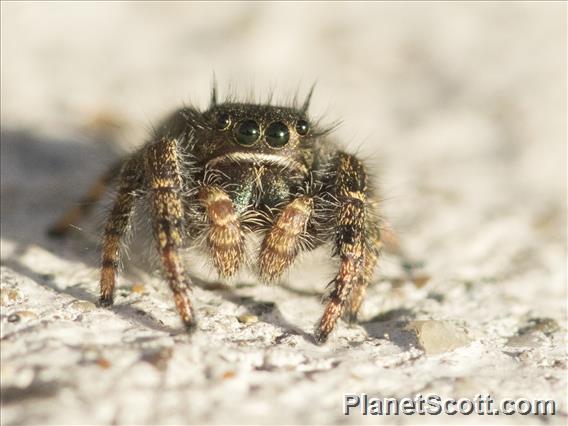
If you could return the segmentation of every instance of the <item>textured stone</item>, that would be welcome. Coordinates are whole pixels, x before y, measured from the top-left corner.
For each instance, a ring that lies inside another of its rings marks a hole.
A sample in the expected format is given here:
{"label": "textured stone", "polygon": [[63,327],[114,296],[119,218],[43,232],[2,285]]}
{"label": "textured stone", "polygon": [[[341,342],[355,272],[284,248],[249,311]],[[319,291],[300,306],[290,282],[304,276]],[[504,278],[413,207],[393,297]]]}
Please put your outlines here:
{"label": "textured stone", "polygon": [[423,321],[413,321],[409,323],[408,327],[416,332],[419,344],[427,354],[437,354],[449,351],[460,347],[465,346],[471,342],[471,338],[468,336],[467,329],[462,325],[449,321],[425,320]]}

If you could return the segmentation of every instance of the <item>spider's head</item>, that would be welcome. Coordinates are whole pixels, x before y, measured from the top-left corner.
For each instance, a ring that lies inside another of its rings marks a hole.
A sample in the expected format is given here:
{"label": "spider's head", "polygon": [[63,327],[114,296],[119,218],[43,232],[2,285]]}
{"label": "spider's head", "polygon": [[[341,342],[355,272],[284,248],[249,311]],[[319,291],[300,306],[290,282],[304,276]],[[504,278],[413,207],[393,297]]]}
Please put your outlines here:
{"label": "spider's head", "polygon": [[254,147],[258,150],[276,150],[289,149],[297,146],[302,138],[308,136],[310,129],[310,124],[306,114],[301,111],[290,108],[249,104],[222,104],[214,108],[210,113],[212,124],[217,135],[238,147],[249,149]]}
{"label": "spider's head", "polygon": [[305,157],[309,154],[314,138],[317,134],[304,110],[290,107],[283,107],[252,104],[230,103],[226,103],[212,106],[203,116],[208,124],[209,141],[206,158],[208,164],[223,162],[243,162],[268,163],[276,165],[289,165],[295,162],[305,163]]}

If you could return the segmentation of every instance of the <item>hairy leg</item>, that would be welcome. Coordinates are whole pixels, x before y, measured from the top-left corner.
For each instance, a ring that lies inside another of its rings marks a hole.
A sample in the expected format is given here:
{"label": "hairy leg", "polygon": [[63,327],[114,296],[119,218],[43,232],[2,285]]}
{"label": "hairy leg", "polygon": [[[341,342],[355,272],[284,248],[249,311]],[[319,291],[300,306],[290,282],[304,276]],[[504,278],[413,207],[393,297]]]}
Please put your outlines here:
{"label": "hairy leg", "polygon": [[101,306],[110,306],[113,302],[113,295],[116,277],[120,259],[120,242],[129,226],[133,206],[137,196],[136,192],[141,186],[143,177],[140,172],[140,162],[137,157],[125,164],[120,176],[119,188],[113,206],[106,222],[102,240],[101,263],[100,292],[100,302]]}
{"label": "hairy leg", "polygon": [[358,278],[352,291],[349,304],[346,308],[346,319],[350,322],[355,322],[362,303],[366,293],[367,288],[372,280],[374,272],[382,246],[381,237],[378,225],[372,223],[367,230],[367,246],[365,250],[363,271]]}
{"label": "hairy leg", "polygon": [[216,186],[206,185],[199,190],[198,196],[201,203],[205,208],[210,227],[207,239],[208,244],[214,265],[220,275],[224,277],[230,277],[236,273],[242,261],[244,254],[244,234],[233,203],[226,192],[222,189]]}
{"label": "hairy leg", "polygon": [[307,196],[302,196],[290,202],[282,211],[265,237],[261,245],[259,265],[261,279],[268,282],[273,281],[280,277],[285,270],[292,264],[300,249],[302,241],[302,235],[305,231],[314,209],[314,202],[312,198]]}
{"label": "hairy leg", "polygon": [[325,342],[349,303],[353,289],[357,286],[359,280],[365,273],[366,264],[371,265],[366,261],[367,251],[367,238],[366,231],[368,219],[367,198],[368,189],[366,172],[361,162],[351,155],[340,153],[337,159],[335,186],[336,190],[336,197],[339,203],[336,215],[335,253],[340,258],[339,271],[331,283],[333,287],[328,299],[324,312],[316,332],[316,340],[321,343]]}
{"label": "hairy leg", "polygon": [[180,172],[178,147],[175,139],[165,138],[147,148],[146,163],[146,178],[150,187],[153,221],[153,230],[166,279],[173,293],[176,308],[187,329],[195,324],[194,314],[189,297],[190,281],[186,275],[179,254],[179,250],[182,245],[183,227],[183,206],[181,198],[182,182]]}
{"label": "hairy leg", "polygon": [[99,177],[96,181],[89,189],[85,196],[80,199],[77,205],[71,208],[67,211],[49,228],[47,232],[50,237],[64,237],[70,230],[72,225],[76,224],[91,211],[96,202],[99,201],[106,192],[114,179],[119,175],[123,165],[123,161],[121,160],[112,165],[104,174]]}

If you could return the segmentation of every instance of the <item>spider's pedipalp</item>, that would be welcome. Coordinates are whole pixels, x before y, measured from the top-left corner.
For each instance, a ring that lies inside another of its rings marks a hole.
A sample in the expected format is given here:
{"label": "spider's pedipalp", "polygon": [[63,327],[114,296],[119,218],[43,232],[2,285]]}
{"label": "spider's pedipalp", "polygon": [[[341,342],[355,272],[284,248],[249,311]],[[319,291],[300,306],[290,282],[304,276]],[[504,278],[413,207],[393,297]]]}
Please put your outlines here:
{"label": "spider's pedipalp", "polygon": [[219,187],[206,185],[199,190],[198,196],[205,209],[209,223],[209,229],[207,239],[208,244],[213,261],[215,267],[221,276],[226,277],[231,277],[237,272],[243,259],[244,251],[244,234],[233,203],[225,191]]}
{"label": "spider's pedipalp", "polygon": [[307,196],[303,196],[292,201],[284,207],[282,211],[272,227],[266,235],[261,245],[259,266],[260,270],[260,277],[265,281],[273,281],[282,275],[282,274],[292,263],[296,257],[303,242],[302,235],[306,232],[306,228],[311,217],[314,207],[313,199]]}

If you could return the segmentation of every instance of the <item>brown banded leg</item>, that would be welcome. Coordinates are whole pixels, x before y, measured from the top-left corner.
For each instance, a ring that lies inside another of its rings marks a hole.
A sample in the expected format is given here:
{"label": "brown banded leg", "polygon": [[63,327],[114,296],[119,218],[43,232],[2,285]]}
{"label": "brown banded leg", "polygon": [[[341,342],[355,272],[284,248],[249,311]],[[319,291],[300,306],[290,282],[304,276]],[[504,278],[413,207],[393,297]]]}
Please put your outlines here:
{"label": "brown banded leg", "polygon": [[337,215],[337,228],[335,238],[336,254],[340,257],[339,271],[331,283],[333,288],[330,294],[316,333],[316,340],[320,343],[325,342],[349,303],[352,291],[356,286],[360,278],[364,273],[366,261],[366,237],[367,217],[366,198],[367,188],[366,175],[362,163],[352,156],[341,153],[338,158],[336,182],[337,198],[340,202]]}
{"label": "brown banded leg", "polygon": [[72,225],[76,224],[91,211],[96,202],[100,200],[105,193],[112,182],[119,174],[123,164],[122,160],[112,165],[104,174],[100,176],[97,180],[89,189],[85,196],[81,198],[76,206],[71,208],[49,228],[47,232],[50,237],[61,237],[67,234],[70,230]]}
{"label": "brown banded leg", "polygon": [[260,258],[259,265],[261,278],[268,282],[277,279],[292,263],[296,257],[300,248],[302,235],[305,231],[314,209],[314,203],[311,197],[303,196],[292,201],[284,208],[263,240],[260,251]]}
{"label": "brown banded leg", "polygon": [[176,308],[183,322],[188,329],[194,326],[195,322],[194,314],[189,297],[190,283],[189,279],[186,275],[178,253],[182,244],[183,226],[183,206],[181,198],[182,184],[180,173],[177,146],[177,141],[172,139],[164,139],[148,148],[146,159],[146,173],[151,195],[154,234],[166,279],[173,293]]}
{"label": "brown banded leg", "polygon": [[113,206],[106,222],[102,240],[101,257],[100,296],[99,302],[101,306],[110,306],[113,302],[113,295],[116,277],[120,259],[120,242],[128,227],[134,203],[137,196],[136,192],[142,184],[142,176],[139,170],[137,159],[134,159],[125,165],[120,177],[119,188]]}
{"label": "brown banded leg", "polygon": [[207,241],[213,261],[213,263],[219,274],[224,277],[230,277],[236,273],[242,261],[244,254],[244,234],[232,201],[226,192],[220,188],[215,186],[203,186],[199,191],[198,196],[205,209],[210,227],[208,234]]}
{"label": "brown banded leg", "polygon": [[367,244],[371,246],[365,249],[365,261],[362,273],[357,280],[351,294],[350,302],[346,309],[346,319],[352,323],[357,320],[357,316],[366,293],[367,288],[372,280],[380,251],[382,246],[380,239],[380,234],[377,227],[375,234],[373,231],[369,231],[370,235]]}

